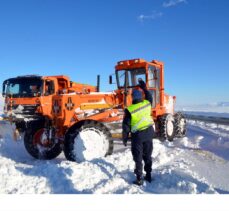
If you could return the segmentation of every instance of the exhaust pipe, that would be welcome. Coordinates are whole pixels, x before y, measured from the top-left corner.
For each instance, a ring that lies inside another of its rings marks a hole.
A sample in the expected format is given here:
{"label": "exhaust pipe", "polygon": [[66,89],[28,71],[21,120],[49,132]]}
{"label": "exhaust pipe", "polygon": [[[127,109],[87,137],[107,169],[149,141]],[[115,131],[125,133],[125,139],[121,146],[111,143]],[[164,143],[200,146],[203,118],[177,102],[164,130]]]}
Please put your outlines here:
{"label": "exhaust pipe", "polygon": [[100,75],[97,75],[97,92],[100,92]]}

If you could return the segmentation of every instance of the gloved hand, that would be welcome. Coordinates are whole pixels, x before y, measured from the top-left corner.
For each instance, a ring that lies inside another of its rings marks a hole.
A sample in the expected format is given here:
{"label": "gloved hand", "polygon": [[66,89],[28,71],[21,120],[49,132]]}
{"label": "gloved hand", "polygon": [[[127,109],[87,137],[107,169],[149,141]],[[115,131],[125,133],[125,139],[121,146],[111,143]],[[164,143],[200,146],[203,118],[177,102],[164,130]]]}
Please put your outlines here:
{"label": "gloved hand", "polygon": [[146,85],[144,81],[140,78],[138,79],[139,87],[142,89],[146,89]]}
{"label": "gloved hand", "polygon": [[126,148],[127,144],[127,140],[123,140],[123,144]]}

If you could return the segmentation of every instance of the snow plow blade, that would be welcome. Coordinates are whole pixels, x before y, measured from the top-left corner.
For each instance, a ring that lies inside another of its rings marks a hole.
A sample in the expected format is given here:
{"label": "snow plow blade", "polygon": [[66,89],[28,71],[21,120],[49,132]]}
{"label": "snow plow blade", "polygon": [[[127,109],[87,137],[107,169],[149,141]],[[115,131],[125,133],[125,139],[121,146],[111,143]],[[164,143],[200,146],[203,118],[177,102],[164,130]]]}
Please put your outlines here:
{"label": "snow plow blade", "polygon": [[16,126],[8,121],[4,120],[0,120],[0,138],[3,139],[8,139],[16,141],[19,139],[19,133],[17,129],[16,130]]}

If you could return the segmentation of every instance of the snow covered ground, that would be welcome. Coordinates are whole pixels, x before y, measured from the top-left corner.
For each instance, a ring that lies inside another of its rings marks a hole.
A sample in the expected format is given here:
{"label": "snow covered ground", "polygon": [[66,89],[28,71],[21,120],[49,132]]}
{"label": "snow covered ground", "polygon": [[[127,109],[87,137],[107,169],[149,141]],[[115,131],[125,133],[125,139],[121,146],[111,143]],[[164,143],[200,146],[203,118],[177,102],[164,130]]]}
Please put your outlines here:
{"label": "snow covered ground", "polygon": [[154,141],[153,164],[153,173],[154,181],[150,184],[146,182],[141,188],[131,184],[135,177],[133,173],[134,165],[129,147],[128,148],[120,147],[120,143],[116,143],[114,154],[105,158],[94,159],[90,162],[86,161],[78,164],[73,162],[67,161],[62,154],[57,158],[50,161],[36,160],[29,156],[25,150],[22,142],[14,142],[8,137],[0,139],[0,193],[105,193],[156,193],[160,194],[169,193],[205,193],[209,194],[224,193],[229,193],[229,127],[223,126],[217,126],[213,124],[204,124],[199,122],[189,121],[187,137],[175,140],[172,144],[167,142],[162,143],[156,139]]}
{"label": "snow covered ground", "polygon": [[[26,151],[22,141],[16,142],[12,140],[11,132],[7,130],[7,126],[0,128],[0,193],[80,193],[84,194],[93,193],[123,193],[127,194],[138,193],[174,194],[178,193],[193,194],[197,193],[216,194],[229,194],[229,126],[210,124],[190,120],[188,123],[188,130],[187,137],[176,139],[173,143],[165,142],[163,143],[156,139],[153,140],[154,144],[153,159],[153,173],[154,181],[150,184],[146,182],[141,188],[131,184],[135,177],[133,173],[134,165],[129,146],[126,148],[122,146],[121,142],[116,142],[115,147],[114,154],[105,158],[98,158],[91,161],[85,161],[81,163],[75,163],[66,160],[63,154],[54,160],[46,161],[33,159]],[[4,132],[5,135],[1,137]]]}

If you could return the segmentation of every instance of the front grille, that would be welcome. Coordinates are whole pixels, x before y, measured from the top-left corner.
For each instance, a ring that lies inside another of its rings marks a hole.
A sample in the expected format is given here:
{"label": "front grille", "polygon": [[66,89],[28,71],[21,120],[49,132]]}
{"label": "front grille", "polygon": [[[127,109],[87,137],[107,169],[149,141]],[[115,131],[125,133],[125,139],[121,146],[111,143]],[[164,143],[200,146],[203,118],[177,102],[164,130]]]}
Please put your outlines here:
{"label": "front grille", "polygon": [[12,114],[15,118],[19,117],[17,118],[26,118],[35,117],[39,115],[36,113],[35,113],[37,109],[38,105],[39,104],[36,104],[32,105],[13,105],[12,108],[8,104],[7,109],[7,110],[10,114],[12,109]]}

